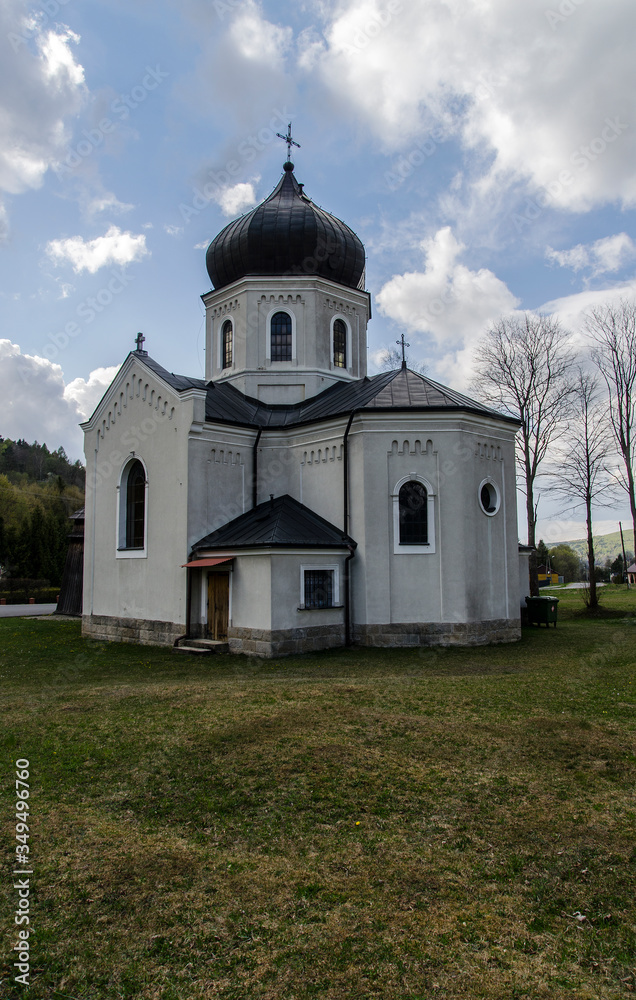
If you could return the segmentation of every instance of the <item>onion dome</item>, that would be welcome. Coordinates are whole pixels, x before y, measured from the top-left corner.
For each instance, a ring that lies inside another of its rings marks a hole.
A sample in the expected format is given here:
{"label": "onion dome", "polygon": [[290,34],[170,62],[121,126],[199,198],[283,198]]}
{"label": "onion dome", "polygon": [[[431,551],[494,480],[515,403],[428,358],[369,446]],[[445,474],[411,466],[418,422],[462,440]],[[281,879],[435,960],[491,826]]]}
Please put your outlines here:
{"label": "onion dome", "polygon": [[271,195],[261,204],[224,228],[209,245],[206,256],[208,274],[216,290],[248,275],[317,275],[353,288],[364,287],[365,252],[363,244],[353,231],[341,221],[315,205],[304,193],[293,174],[294,164],[288,161],[284,165],[283,177]]}

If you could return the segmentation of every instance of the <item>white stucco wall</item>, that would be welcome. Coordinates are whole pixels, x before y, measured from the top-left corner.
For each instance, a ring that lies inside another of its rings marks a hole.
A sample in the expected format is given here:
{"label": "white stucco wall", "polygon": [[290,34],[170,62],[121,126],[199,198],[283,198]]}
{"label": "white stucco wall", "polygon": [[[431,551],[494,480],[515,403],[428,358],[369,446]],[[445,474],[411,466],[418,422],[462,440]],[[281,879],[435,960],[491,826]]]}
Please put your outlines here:
{"label": "white stucco wall", "polygon": [[[84,424],[87,475],[85,537],[84,614],[145,619],[178,623],[185,622],[185,570],[180,568],[187,555],[187,440],[196,402],[196,393],[184,398],[173,392],[132,355],[124,365],[90,420]],[[146,552],[141,556],[118,551],[119,484],[122,469],[133,455],[143,463],[147,477],[147,523]]]}

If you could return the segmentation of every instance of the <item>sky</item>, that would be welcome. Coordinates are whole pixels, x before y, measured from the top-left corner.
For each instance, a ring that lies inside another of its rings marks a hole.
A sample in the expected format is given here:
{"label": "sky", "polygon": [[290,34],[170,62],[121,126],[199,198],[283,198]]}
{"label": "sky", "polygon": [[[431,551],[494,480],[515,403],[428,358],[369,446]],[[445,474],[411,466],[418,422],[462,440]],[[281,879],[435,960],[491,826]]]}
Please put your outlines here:
{"label": "sky", "polygon": [[[62,445],[72,459],[83,458],[80,420],[87,419],[142,330],[150,355],[172,372],[203,376],[205,247],[226,223],[267,197],[280,178],[287,147],[275,136],[293,123],[295,175],[315,202],[348,223],[365,245],[373,314],[369,329],[369,372],[375,372],[380,351],[406,333],[411,356],[432,378],[465,392],[471,385],[473,351],[491,323],[510,311],[539,310],[559,318],[585,352],[584,313],[594,305],[636,295],[636,144],[633,0],[458,0],[198,0],[0,0],[0,435]],[[540,489],[539,534],[551,541],[582,536],[582,514],[560,515],[547,485]],[[614,530],[620,517],[629,523],[626,503],[596,512],[598,531]]]}

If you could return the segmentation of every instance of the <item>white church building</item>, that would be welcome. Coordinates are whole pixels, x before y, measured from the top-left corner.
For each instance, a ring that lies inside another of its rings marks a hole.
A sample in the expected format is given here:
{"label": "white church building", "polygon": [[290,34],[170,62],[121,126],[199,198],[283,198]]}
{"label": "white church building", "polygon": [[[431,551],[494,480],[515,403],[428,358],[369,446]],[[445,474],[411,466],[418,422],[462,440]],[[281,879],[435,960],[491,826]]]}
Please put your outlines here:
{"label": "white church building", "polygon": [[371,377],[367,376],[367,326],[371,313],[363,244],[348,226],[311,202],[287,161],[279,185],[261,205],[225,227],[208,248],[206,261],[212,289],[202,296],[206,311],[206,379],[173,374],[147,355],[140,337],[90,419],[84,424],[87,477],[83,611],[83,634],[101,639],[160,644],[219,643],[216,648],[270,657],[354,643],[369,646],[420,646],[514,641],[521,636],[514,444],[518,422],[403,367]]}

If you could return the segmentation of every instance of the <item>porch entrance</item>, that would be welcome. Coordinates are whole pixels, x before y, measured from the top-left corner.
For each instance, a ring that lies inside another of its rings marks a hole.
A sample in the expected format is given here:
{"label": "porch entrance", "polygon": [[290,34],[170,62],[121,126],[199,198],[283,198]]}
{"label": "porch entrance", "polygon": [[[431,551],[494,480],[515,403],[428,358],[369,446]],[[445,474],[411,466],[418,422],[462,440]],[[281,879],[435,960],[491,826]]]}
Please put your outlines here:
{"label": "porch entrance", "polygon": [[229,573],[217,572],[208,573],[208,612],[207,623],[208,637],[218,641],[226,641],[229,619]]}

